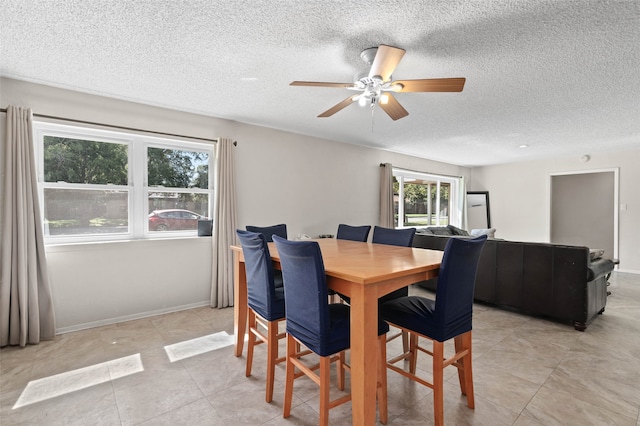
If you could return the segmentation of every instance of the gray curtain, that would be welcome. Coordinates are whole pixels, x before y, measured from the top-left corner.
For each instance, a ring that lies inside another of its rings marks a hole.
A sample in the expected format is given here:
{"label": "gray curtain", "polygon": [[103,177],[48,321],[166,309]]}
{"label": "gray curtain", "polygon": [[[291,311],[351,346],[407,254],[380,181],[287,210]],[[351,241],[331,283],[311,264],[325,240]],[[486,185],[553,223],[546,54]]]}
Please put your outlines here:
{"label": "gray curtain", "polygon": [[42,340],[55,338],[55,321],[50,284],[47,269],[44,246],[43,228],[41,220],[35,166],[31,110],[13,106],[8,106],[6,116],[6,134],[4,150],[4,182],[0,215],[2,217],[0,235],[0,346],[35,344]]}
{"label": "gray curtain", "polygon": [[380,164],[380,226],[390,228],[394,228],[394,215],[393,192],[393,182],[392,165],[389,163]]}
{"label": "gray curtain", "polygon": [[234,147],[235,143],[231,140],[220,138],[217,143],[215,204],[212,239],[213,244],[212,257],[212,282],[210,306],[221,308],[232,306],[234,297],[233,290],[233,259],[230,246],[236,243],[236,238],[235,234],[237,219]]}

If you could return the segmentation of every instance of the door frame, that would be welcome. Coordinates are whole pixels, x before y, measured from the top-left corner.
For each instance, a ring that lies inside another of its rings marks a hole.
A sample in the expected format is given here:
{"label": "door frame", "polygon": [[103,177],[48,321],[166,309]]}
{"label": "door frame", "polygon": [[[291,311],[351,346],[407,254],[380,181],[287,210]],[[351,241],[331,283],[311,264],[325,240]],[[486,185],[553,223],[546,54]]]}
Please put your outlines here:
{"label": "door frame", "polygon": [[555,176],[570,175],[589,174],[613,172],[614,174],[614,195],[613,200],[614,206],[613,213],[614,225],[613,248],[613,258],[618,259],[619,253],[619,171],[619,167],[614,168],[607,168],[587,170],[550,173],[548,179],[547,194],[547,213],[548,217],[547,226],[547,241],[551,242],[551,234],[552,212],[551,208],[552,192],[552,178]]}

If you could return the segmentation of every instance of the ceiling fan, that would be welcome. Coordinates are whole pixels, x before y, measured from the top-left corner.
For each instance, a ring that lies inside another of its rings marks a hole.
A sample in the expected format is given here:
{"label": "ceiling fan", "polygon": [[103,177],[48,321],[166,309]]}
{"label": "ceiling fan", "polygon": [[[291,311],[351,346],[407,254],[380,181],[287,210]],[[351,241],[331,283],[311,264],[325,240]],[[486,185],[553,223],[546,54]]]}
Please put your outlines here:
{"label": "ceiling fan", "polygon": [[356,77],[354,83],[341,83],[298,81],[291,82],[290,86],[333,87],[356,91],[361,93],[350,96],[344,100],[322,113],[317,117],[329,117],[356,101],[362,106],[370,105],[372,111],[378,104],[394,121],[409,115],[407,111],[391,93],[422,92],[459,92],[463,90],[465,78],[449,78],[406,80],[391,80],[392,74],[406,52],[404,49],[385,45],[363,50],[360,57],[371,66],[369,72]]}

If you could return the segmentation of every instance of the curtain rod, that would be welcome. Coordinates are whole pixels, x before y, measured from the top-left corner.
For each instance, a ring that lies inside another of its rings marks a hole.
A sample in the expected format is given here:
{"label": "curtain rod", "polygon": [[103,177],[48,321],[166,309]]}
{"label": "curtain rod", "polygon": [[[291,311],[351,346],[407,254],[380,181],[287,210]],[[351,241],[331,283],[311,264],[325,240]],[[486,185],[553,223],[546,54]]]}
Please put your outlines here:
{"label": "curtain rod", "polygon": [[[104,127],[108,127],[123,130],[143,132],[153,134],[165,136],[178,137],[211,142],[217,142],[217,140],[213,139],[182,135],[156,131],[147,130],[130,127],[106,124],[102,123],[81,120],[41,114],[32,113],[34,117],[51,119],[91,125],[95,125]],[[2,113],[6,113],[7,111],[4,107],[0,111]],[[234,141],[234,146],[237,146],[237,141]]]}
{"label": "curtain rod", "polygon": [[[439,173],[428,172],[422,171],[413,170],[399,167],[395,167],[396,168],[403,171],[416,173],[433,175],[438,176],[450,177],[455,178],[462,178],[462,176],[454,175],[450,175]],[[386,167],[384,163],[380,163],[380,167]],[[394,167],[393,165],[391,166]]]}

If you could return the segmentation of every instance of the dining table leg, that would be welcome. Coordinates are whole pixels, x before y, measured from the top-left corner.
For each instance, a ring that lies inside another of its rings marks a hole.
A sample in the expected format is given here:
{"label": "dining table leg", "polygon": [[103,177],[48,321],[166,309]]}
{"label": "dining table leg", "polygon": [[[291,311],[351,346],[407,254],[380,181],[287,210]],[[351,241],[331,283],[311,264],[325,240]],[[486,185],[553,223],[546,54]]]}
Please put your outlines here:
{"label": "dining table leg", "polygon": [[235,343],[235,356],[240,357],[243,351],[244,339],[247,327],[247,309],[248,303],[247,286],[245,264],[240,261],[239,254],[238,252],[234,252],[234,332],[236,340]]}
{"label": "dining table leg", "polygon": [[351,370],[352,402],[352,425],[375,425],[376,416],[377,366],[378,342],[377,338],[378,310],[378,299],[373,286],[361,285],[354,287],[351,296]]}

